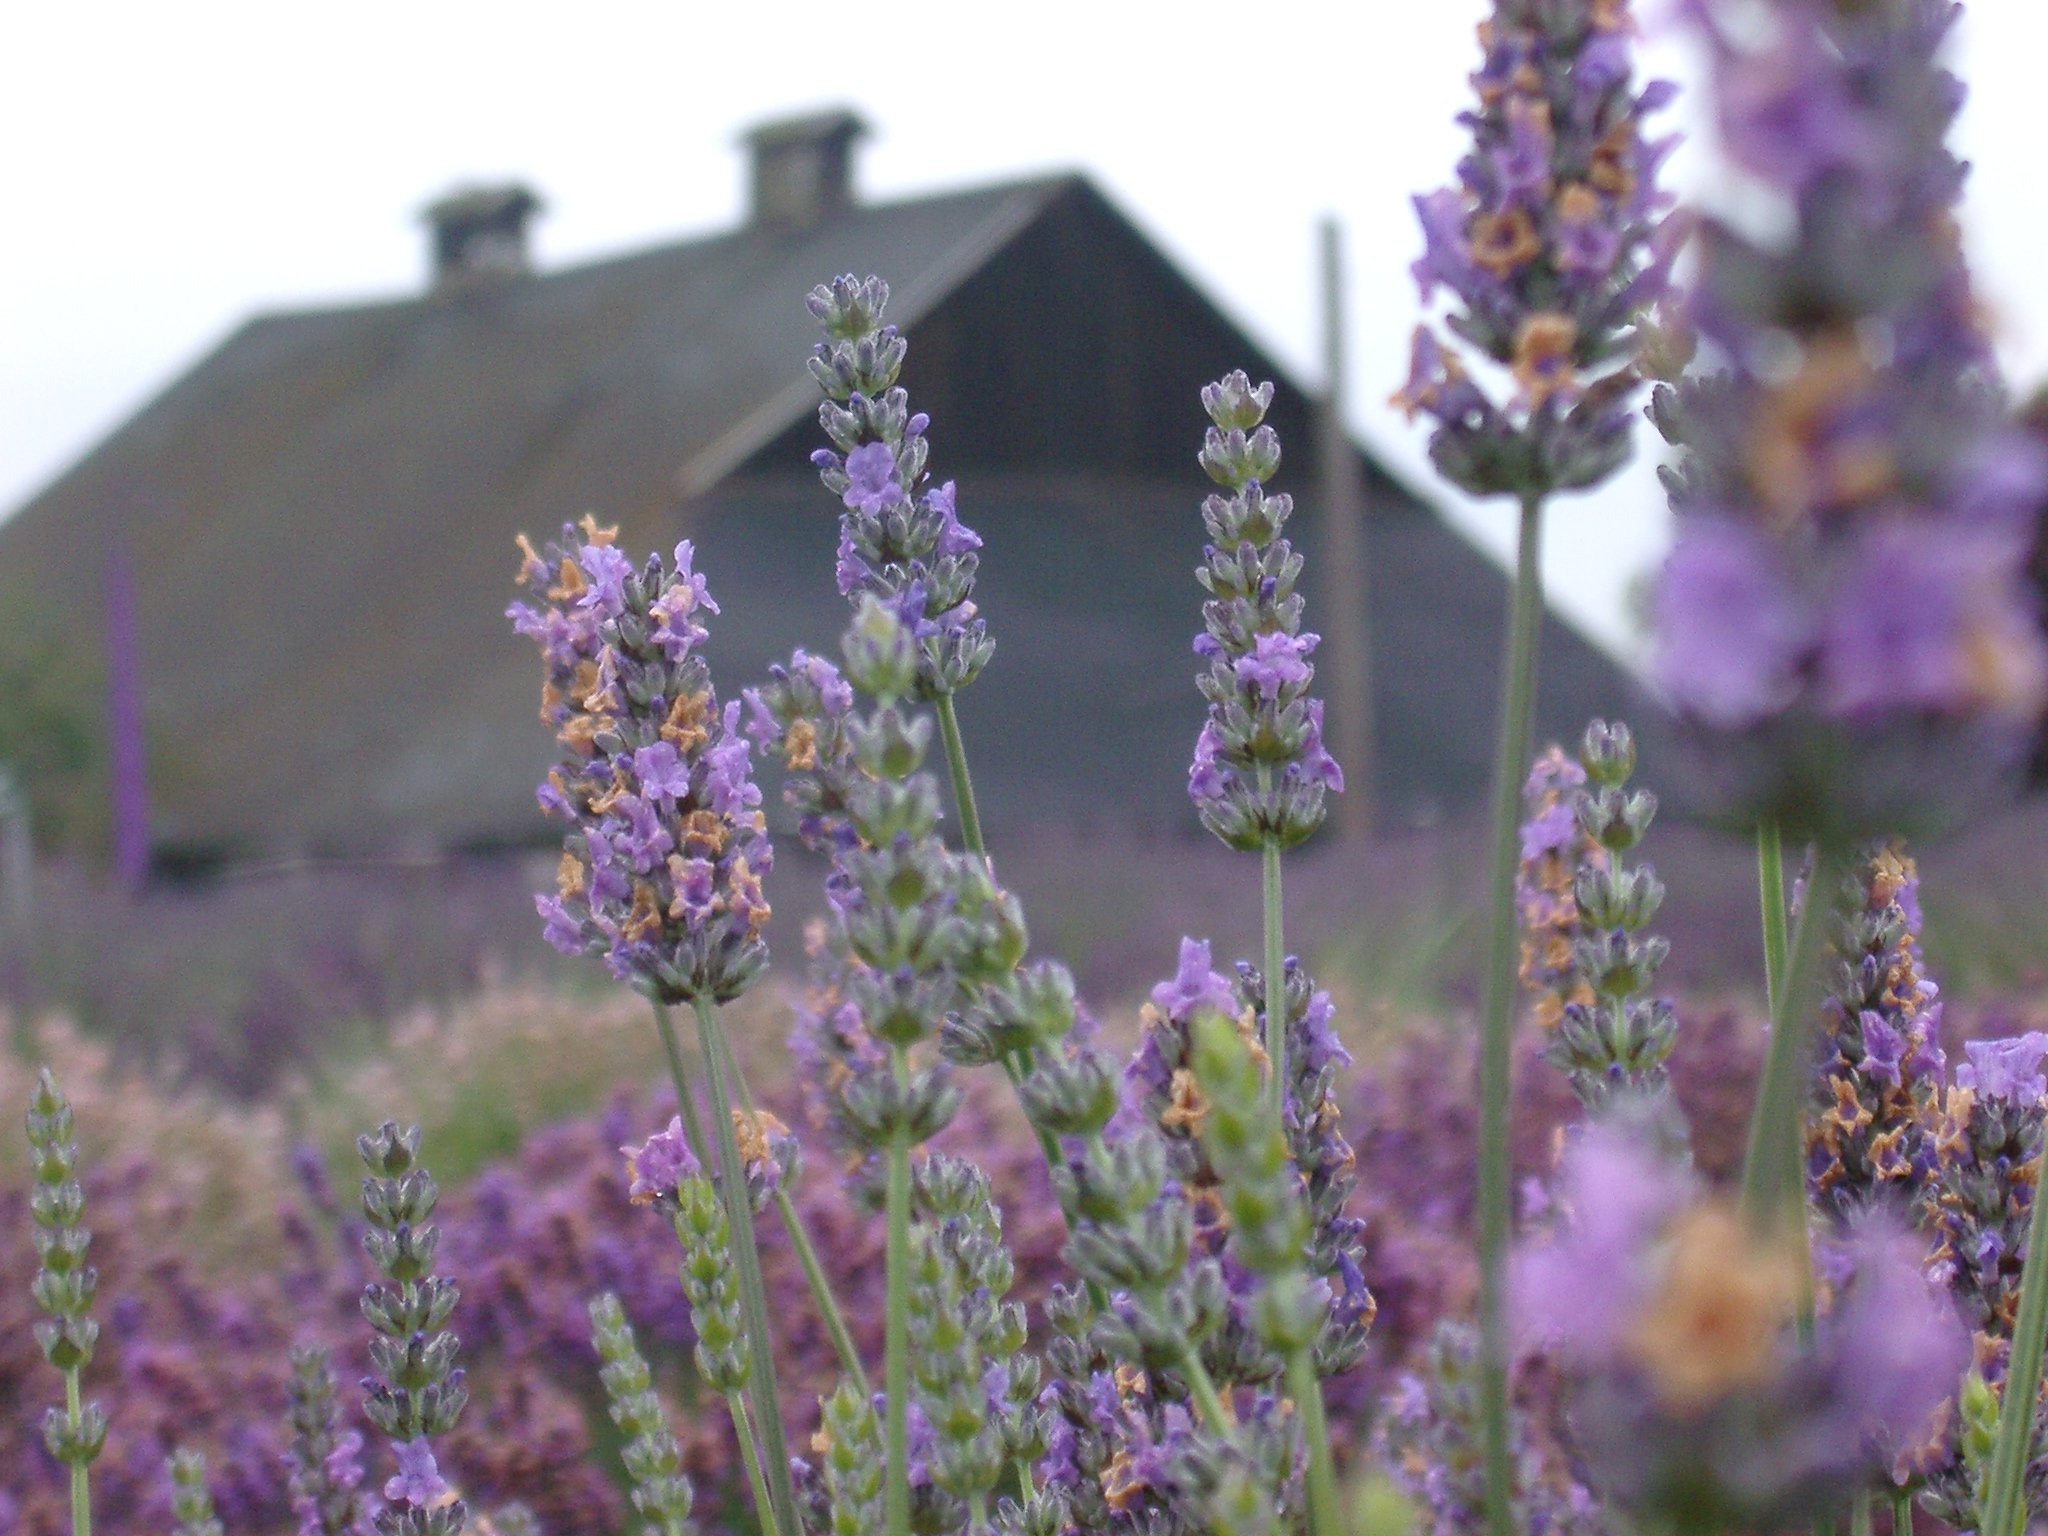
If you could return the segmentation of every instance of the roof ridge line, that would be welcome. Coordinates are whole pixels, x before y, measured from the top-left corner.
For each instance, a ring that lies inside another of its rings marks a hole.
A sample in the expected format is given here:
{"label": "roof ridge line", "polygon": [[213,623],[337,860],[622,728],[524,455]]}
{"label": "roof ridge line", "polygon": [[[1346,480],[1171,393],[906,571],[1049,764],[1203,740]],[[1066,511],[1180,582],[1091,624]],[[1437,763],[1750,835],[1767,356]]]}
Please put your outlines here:
{"label": "roof ridge line", "polygon": [[[1046,196],[1081,178],[1071,176],[1019,184],[993,214],[900,287],[891,287],[902,329],[924,317],[1043,212]],[[686,501],[706,493],[805,415],[805,405],[817,397],[817,384],[806,371],[753,409],[686,460],[672,478],[676,490]]]}

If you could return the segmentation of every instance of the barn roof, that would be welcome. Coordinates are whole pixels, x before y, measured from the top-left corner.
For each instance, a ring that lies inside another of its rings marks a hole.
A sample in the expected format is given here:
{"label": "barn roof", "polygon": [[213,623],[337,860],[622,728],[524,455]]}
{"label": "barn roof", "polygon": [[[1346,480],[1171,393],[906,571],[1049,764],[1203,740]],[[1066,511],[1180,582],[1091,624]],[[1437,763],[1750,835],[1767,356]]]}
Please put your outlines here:
{"label": "barn roof", "polygon": [[[970,729],[984,732],[991,819],[1061,816],[1187,818],[1178,783],[1199,711],[1185,639],[1198,621],[1191,569],[1200,545],[1192,384],[1235,364],[1280,373],[1081,178],[1054,177],[841,212],[810,227],[751,227],[549,273],[439,286],[424,297],[253,319],[0,529],[0,657],[56,646],[81,680],[99,673],[101,580],[110,549],[133,569],[155,840],[164,848],[225,854],[499,843],[546,835],[530,796],[549,747],[534,717],[535,661],[504,627],[516,531],[543,534],[589,509],[638,548],[691,536],[725,610],[708,652],[728,693],[797,641],[829,645],[844,619],[830,582],[830,503],[802,462],[817,391],[801,364],[814,336],[801,296],[835,271],[882,272],[892,283],[891,317],[912,337],[912,394],[934,414],[935,464],[962,481],[962,515],[987,536],[983,599],[998,638],[998,663],[961,705]],[[1374,469],[1373,590],[1385,776],[1395,798],[1457,800],[1474,788],[1486,756],[1501,573]],[[1619,672],[1553,619],[1546,703],[1567,723],[1618,700]],[[1063,355],[1044,335],[1048,313],[1094,304],[1107,328],[1134,305],[1181,306],[1149,321],[1171,378],[1076,317]],[[1275,418],[1307,462],[1299,394]],[[1477,712],[1445,706],[1444,679],[1460,673]],[[1031,358],[1065,357],[1036,399]],[[1079,419],[1047,423],[1065,390]]]}

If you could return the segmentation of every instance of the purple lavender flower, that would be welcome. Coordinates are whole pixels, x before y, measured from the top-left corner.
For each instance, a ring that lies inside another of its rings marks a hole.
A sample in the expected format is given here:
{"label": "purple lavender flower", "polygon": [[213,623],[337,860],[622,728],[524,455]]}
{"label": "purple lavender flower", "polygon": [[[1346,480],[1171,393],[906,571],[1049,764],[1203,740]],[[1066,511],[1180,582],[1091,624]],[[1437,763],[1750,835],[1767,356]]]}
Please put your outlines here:
{"label": "purple lavender flower", "polygon": [[1184,937],[1180,943],[1177,972],[1173,980],[1155,985],[1150,994],[1151,1005],[1162,1018],[1185,1020],[1198,1008],[1209,1007],[1235,1017],[1239,1010],[1237,999],[1230,982],[1212,968],[1210,941]]}
{"label": "purple lavender flower", "polygon": [[818,417],[832,445],[811,455],[822,481],[842,502],[836,571],[840,593],[856,604],[868,593],[894,606],[918,642],[918,696],[930,699],[952,694],[979,676],[994,648],[973,597],[981,539],[958,520],[953,482],[932,486],[926,471],[929,417],[910,411],[906,392],[896,384],[908,346],[896,327],[882,323],[889,289],[879,278],[844,276],[811,291],[806,305],[825,333],[809,364],[826,397]]}
{"label": "purple lavender flower", "polygon": [[1311,634],[1290,634],[1274,631],[1257,634],[1251,651],[1236,658],[1234,668],[1237,681],[1265,699],[1276,699],[1285,685],[1306,683],[1313,674],[1306,657],[1314,649],[1319,637]]}
{"label": "purple lavender flower", "polygon": [[1473,494],[1509,493],[1528,498],[1595,485],[1612,473],[1629,454],[1628,406],[1637,381],[1634,322],[1664,289],[1679,227],[1662,216],[1670,200],[1656,189],[1656,174],[1673,141],[1649,142],[1641,120],[1671,98],[1667,84],[1632,90],[1628,38],[1632,23],[1625,0],[1499,0],[1480,29],[1483,63],[1472,79],[1478,104],[1458,119],[1472,134],[1472,150],[1458,165],[1459,185],[1415,199],[1425,250],[1412,269],[1426,306],[1445,287],[1457,303],[1447,327],[1513,378],[1513,394],[1499,402],[1472,380],[1464,360],[1426,325],[1416,331],[1410,376],[1394,403],[1434,419],[1431,456],[1444,477]]}
{"label": "purple lavender flower", "polygon": [[397,1443],[394,1447],[398,1465],[398,1472],[385,1483],[383,1493],[385,1498],[395,1504],[403,1504],[418,1508],[429,1508],[450,1494],[449,1486],[441,1476],[428,1441],[422,1437]]}
{"label": "purple lavender flower", "polygon": [[1680,531],[1655,593],[1655,678],[1680,713],[1707,730],[1745,733],[1726,798],[1803,834],[1821,827],[1845,842],[1929,815],[1924,786],[1938,779],[1949,800],[2007,766],[2048,696],[2048,662],[2023,576],[2033,514],[2048,483],[2048,458],[2008,421],[1953,224],[1965,170],[1942,143],[1964,93],[1935,60],[1960,8],[1944,0],[1850,7],[1823,0],[1784,0],[1760,30],[1734,0],[1688,0],[1685,11],[1711,51],[1722,143],[1791,210],[1791,236],[1762,245],[1718,220],[1705,224],[1698,277],[1679,327],[1705,345],[1709,369],[1656,391],[1651,415],[1685,456],[1666,476]]}
{"label": "purple lavender flower", "polygon": [[1315,672],[1308,658],[1319,638],[1300,629],[1303,599],[1295,589],[1302,562],[1281,532],[1293,508],[1289,495],[1267,495],[1262,485],[1278,469],[1281,448],[1272,428],[1261,424],[1272,399],[1271,383],[1255,387],[1241,370],[1204,389],[1202,400],[1211,419],[1200,462],[1227,494],[1211,494],[1202,505],[1210,540],[1196,575],[1211,597],[1204,605],[1205,630],[1193,647],[1210,665],[1197,681],[1211,708],[1194,745],[1188,790],[1205,825],[1230,847],[1248,850],[1273,842],[1288,848],[1310,836],[1323,819],[1325,797],[1343,788],[1342,771],[1324,747],[1322,703],[1307,694]]}
{"label": "purple lavender flower", "polygon": [[1515,1317],[1529,1342],[1557,1346],[1580,1358],[1605,1360],[1624,1348],[1632,1320],[1647,1301],[1653,1281],[1645,1266],[1651,1243],[1692,1196],[1690,1181],[1666,1160],[1647,1155],[1635,1139],[1619,1127],[1595,1123],[1568,1147],[1559,1170],[1560,1202],[1571,1218],[1565,1230],[1550,1243],[1525,1247],[1517,1256],[1512,1275]]}
{"label": "purple lavender flower", "polygon": [[1965,1047],[1967,1061],[1956,1069],[1955,1084],[1986,1100],[2001,1100],[2020,1107],[2037,1107],[2048,1093],[2048,1078],[2041,1070],[2042,1059],[2048,1055],[2048,1034],[2036,1031],[2008,1039],[1968,1042]]}
{"label": "purple lavender flower", "polygon": [[[903,497],[903,488],[898,478],[895,456],[886,442],[875,441],[856,447],[845,457],[844,468],[849,483],[842,498],[847,509],[873,515],[896,505]],[[951,498],[949,493],[946,504],[950,510]]]}
{"label": "purple lavender flower", "polygon": [[538,554],[527,543],[520,578],[542,601],[511,605],[514,627],[541,643],[546,669],[542,711],[565,751],[539,792],[544,810],[570,822],[555,893],[535,898],[548,942],[565,952],[601,955],[614,975],[662,1002],[686,1001],[702,993],[722,1002],[740,994],[766,964],[762,928],[770,912],[760,883],[773,862],[737,700],[721,711],[699,648],[708,633],[694,615],[716,611],[687,540],[676,548],[672,567],[655,557],[636,571],[615,549],[612,532],[587,521]]}
{"label": "purple lavender flower", "polygon": [[635,1205],[672,1201],[681,1181],[701,1175],[701,1165],[688,1144],[680,1115],[673,1117],[666,1128],[650,1137],[638,1147],[623,1146],[619,1149],[625,1157],[630,1176],[629,1198]]}
{"label": "purple lavender flower", "polygon": [[1577,1381],[1572,1421],[1590,1458],[1593,1486],[1605,1497],[1656,1520],[1683,1516],[1713,1527],[1775,1527],[1822,1508],[1887,1467],[1899,1450],[1924,1441],[1944,1400],[1955,1391],[1968,1354],[1959,1320],[1920,1274],[1919,1245],[1896,1229],[1865,1223],[1837,1253],[1835,1300],[1808,1344],[1793,1334],[1799,1267],[1792,1250],[1762,1238],[1730,1207],[1689,1197],[1687,1176],[1623,1131],[1598,1125],[1566,1156],[1564,1200],[1572,1218],[1563,1235],[1518,1255],[1514,1280],[1525,1330],[1555,1353]]}

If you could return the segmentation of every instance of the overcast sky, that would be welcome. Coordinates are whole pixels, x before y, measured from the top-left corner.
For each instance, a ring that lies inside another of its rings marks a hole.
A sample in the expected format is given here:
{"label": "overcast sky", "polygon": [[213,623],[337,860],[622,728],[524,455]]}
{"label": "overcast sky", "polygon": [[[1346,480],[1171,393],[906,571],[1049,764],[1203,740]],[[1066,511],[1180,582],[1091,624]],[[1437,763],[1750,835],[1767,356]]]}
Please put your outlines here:
{"label": "overcast sky", "polygon": [[[1353,424],[1393,465],[1428,486],[1419,437],[1382,404],[1403,373],[1416,302],[1404,272],[1419,243],[1406,197],[1448,179],[1482,0],[1137,4],[1107,0],[882,8],[843,5],[595,3],[580,7],[466,0],[363,0],[347,7],[197,0],[173,6],[72,1],[0,12],[0,129],[13,234],[0,243],[0,510],[16,506],[253,312],[408,293],[422,282],[421,204],[457,180],[517,176],[549,202],[536,239],[542,268],[730,226],[742,206],[737,133],[762,117],[844,101],[875,125],[859,167],[863,193],[881,199],[1053,168],[1085,169],[1230,313],[1310,383],[1318,377],[1314,222],[1334,212],[1349,234]],[[2039,172],[2048,9],[2030,0],[1976,0],[1954,62],[1974,87],[1961,149],[1977,166],[1965,224],[2014,376],[2048,376],[2048,179]],[[1614,489],[1557,512],[1545,565],[1556,598],[1604,638],[1625,645],[1627,584],[1657,557],[1662,509],[1646,462]],[[1500,505],[1450,510],[1483,544],[1504,546],[1511,515]],[[1695,146],[1677,165],[1687,185],[1712,184],[1712,158]],[[1653,41],[1653,65],[1685,78],[1690,59]]]}

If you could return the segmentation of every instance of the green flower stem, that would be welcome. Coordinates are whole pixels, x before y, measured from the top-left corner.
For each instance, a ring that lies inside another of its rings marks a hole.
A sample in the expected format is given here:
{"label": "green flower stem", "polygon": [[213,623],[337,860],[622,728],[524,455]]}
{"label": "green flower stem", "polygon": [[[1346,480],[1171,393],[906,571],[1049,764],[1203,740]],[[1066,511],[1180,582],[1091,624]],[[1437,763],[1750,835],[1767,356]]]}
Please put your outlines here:
{"label": "green flower stem", "polygon": [[1891,1496],[1892,1536],[1909,1536],[1913,1529],[1912,1494],[1904,1489],[1895,1489]]}
{"label": "green flower stem", "polygon": [[1873,1536],[1873,1498],[1869,1490],[1863,1488],[1855,1494],[1852,1506],[1850,1526],[1850,1536]]}
{"label": "green flower stem", "polygon": [[[1276,839],[1268,838],[1262,846],[1262,908],[1264,947],[1264,1007],[1266,1023],[1264,1046],[1270,1065],[1269,1087],[1276,1123],[1283,1127],[1287,1088],[1286,1049],[1287,1010],[1285,992],[1281,849]],[[1258,770],[1262,792],[1270,782],[1270,770],[1262,763]]]}
{"label": "green flower stem", "polygon": [[[907,1314],[908,1310],[910,1170],[908,1130],[899,1126],[892,1134],[887,1151],[886,1214],[887,1224],[885,1346],[886,1449],[885,1514],[888,1536],[907,1536],[909,1525],[907,1414],[909,1390]],[[898,1045],[893,1048],[894,1072],[899,1085],[908,1085],[907,1053]]]}
{"label": "green flower stem", "polygon": [[726,1400],[734,1427],[757,1511],[768,1511],[771,1507],[770,1497],[764,1480],[756,1439],[750,1424],[745,1401],[737,1389],[726,1392]]}
{"label": "green flower stem", "polygon": [[1328,1429],[1319,1379],[1316,1374],[1311,1350],[1305,1347],[1290,1351],[1287,1360],[1288,1385],[1301,1417],[1308,1458],[1307,1484],[1310,1536],[1343,1536],[1344,1520],[1331,1458]]}
{"label": "green flower stem", "polygon": [[1811,878],[1793,926],[1785,973],[1772,1013],[1772,1029],[1752,1117],[1743,1169],[1742,1208],[1753,1221],[1771,1224],[1804,1207],[1800,1126],[1812,1055],[1810,995],[1818,978],[1824,910],[1836,887],[1841,864],[1830,845],[1823,843],[1816,850]]}
{"label": "green flower stem", "polygon": [[[1764,950],[1767,1009],[1775,1016],[1785,983],[1789,943],[1782,837],[1775,822],[1764,822],[1757,829],[1760,912]],[[1796,1329],[1801,1342],[1809,1345],[1813,1341],[1815,1304],[1809,1249],[1808,1260],[1799,1266],[1795,1304]],[[1792,1187],[1802,1188],[1805,1177],[1804,1148],[1796,1138],[1789,1145]]]}
{"label": "green flower stem", "polygon": [[1757,829],[1760,906],[1764,950],[1767,1008],[1775,1013],[1785,972],[1788,943],[1788,924],[1783,869],[1782,839],[1775,823],[1765,821]]}
{"label": "green flower stem", "polygon": [[710,1104],[726,1207],[734,1238],[733,1244],[750,1347],[753,1398],[759,1423],[770,1502],[762,1522],[779,1536],[802,1536],[789,1471],[776,1382],[772,1335],[767,1325],[765,1295],[743,1164],[739,1155],[726,1082],[718,1046],[718,1027],[711,999],[701,995],[693,1001],[710,1091]]}
{"label": "green flower stem", "polygon": [[936,701],[936,711],[940,723],[957,810],[966,847],[986,861],[987,855],[973,785],[952,695],[943,693]]}
{"label": "green flower stem", "polygon": [[787,1193],[777,1187],[774,1199],[827,1331],[838,1355],[842,1372],[854,1383],[864,1398],[870,1396],[870,1387],[856,1349],[814,1248]]}
{"label": "green flower stem", "polygon": [[656,1002],[653,1011],[678,1099],[678,1111],[683,1120],[687,1139],[692,1152],[703,1166],[709,1167],[712,1149],[705,1140],[697,1107],[670,1010]]}
{"label": "green flower stem", "polygon": [[1979,1536],[2020,1536],[2027,1512],[2024,1490],[2025,1473],[2032,1458],[2032,1442],[2041,1377],[2044,1347],[2048,1347],[2048,1191],[2043,1190],[2037,1173],[2048,1161],[2047,1153],[2036,1164],[2037,1172],[2013,1341],[2001,1400],[1992,1455],[1980,1505]]}
{"label": "green flower stem", "polygon": [[988,1531],[988,1508],[986,1491],[978,1488],[969,1495],[969,1520],[966,1530],[972,1536]]}
{"label": "green flower stem", "polygon": [[1510,1150],[1509,1103],[1518,934],[1514,896],[1522,786],[1530,751],[1542,601],[1539,560],[1542,504],[1533,494],[1522,501],[1495,759],[1489,937],[1482,1008],[1477,1208],[1481,1341],[1478,1389],[1485,1484],[1486,1529],[1490,1536],[1510,1536],[1514,1529],[1505,1304],[1505,1263],[1510,1234]]}
{"label": "green flower stem", "polygon": [[[88,1463],[81,1460],[72,1462],[70,1470],[71,1521],[73,1536],[91,1536],[91,1518]],[[74,1365],[64,1371],[68,1419],[74,1425],[80,1422],[82,1409],[79,1366]]]}
{"label": "green flower stem", "polygon": [[[869,1393],[869,1384],[827,1276],[824,1271],[797,1210],[784,1189],[778,1186],[774,1193],[777,1210],[807,1280],[813,1299],[840,1359],[842,1371],[854,1381],[864,1397]],[[751,1116],[754,1109],[753,1099],[730,1042],[722,1028],[715,1032],[714,1043],[725,1076],[743,1109]]]}
{"label": "green flower stem", "polygon": [[1236,1421],[1229,1407],[1222,1398],[1197,1349],[1189,1346],[1182,1353],[1179,1364],[1201,1416],[1215,1433],[1227,1440],[1235,1440]]}

